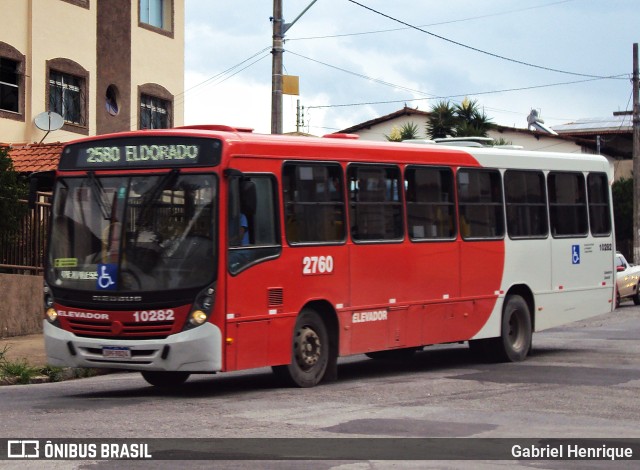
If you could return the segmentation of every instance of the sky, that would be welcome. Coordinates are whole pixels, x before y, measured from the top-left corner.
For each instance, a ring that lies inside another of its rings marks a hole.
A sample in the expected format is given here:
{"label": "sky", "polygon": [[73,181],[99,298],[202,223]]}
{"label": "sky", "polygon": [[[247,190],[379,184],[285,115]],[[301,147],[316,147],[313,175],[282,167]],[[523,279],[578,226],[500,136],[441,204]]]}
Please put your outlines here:
{"label": "sky", "polygon": [[[329,134],[410,106],[426,112],[441,99],[459,104],[465,97],[476,100],[495,124],[526,129],[528,114],[535,108],[546,125],[553,126],[581,119],[611,117],[613,112],[632,109],[633,42],[640,42],[640,2],[636,0],[319,0],[285,33],[284,74],[299,76],[300,95],[283,97],[283,132],[296,131],[297,106],[304,108],[299,131],[317,135]],[[221,124],[253,128],[256,132],[271,133],[272,36],[273,0],[186,0],[185,71],[185,124]],[[292,22],[314,0],[282,0],[284,22]],[[423,133],[425,122],[415,122]]]}

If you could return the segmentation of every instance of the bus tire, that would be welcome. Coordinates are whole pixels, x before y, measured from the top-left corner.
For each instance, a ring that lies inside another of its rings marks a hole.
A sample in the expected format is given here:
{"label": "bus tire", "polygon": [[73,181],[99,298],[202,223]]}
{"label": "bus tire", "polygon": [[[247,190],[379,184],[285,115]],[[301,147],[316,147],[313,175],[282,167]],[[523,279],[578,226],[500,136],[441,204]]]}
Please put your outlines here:
{"label": "bus tire", "polygon": [[332,355],[330,349],[329,336],[326,326],[317,312],[311,309],[303,309],[296,321],[292,341],[291,364],[273,367],[274,374],[291,385],[303,388],[312,387],[318,384],[323,380],[328,369],[336,364],[330,364],[330,361],[337,361],[337,358]]}
{"label": "bus tire", "polygon": [[523,361],[531,351],[532,345],[532,327],[529,307],[526,301],[519,295],[511,295],[506,298],[503,308],[501,330],[500,337],[468,341],[471,353],[485,362],[516,362]]}
{"label": "bus tire", "polygon": [[142,377],[151,385],[162,388],[176,387],[181,385],[189,378],[190,374],[187,372],[178,372],[156,371],[145,371],[141,373]]}
{"label": "bus tire", "polygon": [[532,342],[532,328],[531,317],[528,304],[520,295],[512,295],[507,297],[503,308],[502,321],[501,336],[492,340],[493,351],[497,360],[501,362],[516,362],[523,361],[529,353]]}

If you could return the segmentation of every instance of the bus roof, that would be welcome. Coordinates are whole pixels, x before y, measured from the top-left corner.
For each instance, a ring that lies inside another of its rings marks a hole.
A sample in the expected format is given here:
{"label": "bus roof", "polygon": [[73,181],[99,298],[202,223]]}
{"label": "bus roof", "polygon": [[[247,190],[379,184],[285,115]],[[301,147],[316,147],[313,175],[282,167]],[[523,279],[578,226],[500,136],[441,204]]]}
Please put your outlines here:
{"label": "bus roof", "polygon": [[[610,173],[610,164],[602,155],[562,153],[486,147],[460,147],[452,145],[445,146],[436,144],[416,145],[411,143],[367,141],[350,134],[332,134],[322,137],[314,137],[291,135],[277,135],[253,133],[249,128],[237,128],[221,125],[198,125],[176,128],[125,132],[88,137],[67,144],[96,141],[125,137],[182,136],[216,138],[224,142],[226,158],[240,155],[260,158],[260,156],[295,159],[320,159],[324,161],[370,161],[394,163],[426,163],[459,166],[483,166],[500,168],[558,170],[573,171],[603,171]],[[359,151],[354,156],[354,150]]]}

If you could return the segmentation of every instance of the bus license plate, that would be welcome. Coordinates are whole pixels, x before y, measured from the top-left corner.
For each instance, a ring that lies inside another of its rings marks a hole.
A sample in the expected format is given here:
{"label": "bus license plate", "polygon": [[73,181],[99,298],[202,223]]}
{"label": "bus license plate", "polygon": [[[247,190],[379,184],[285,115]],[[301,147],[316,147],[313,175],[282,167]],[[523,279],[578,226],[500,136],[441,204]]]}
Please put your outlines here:
{"label": "bus license plate", "polygon": [[102,354],[104,358],[125,359],[131,359],[131,352],[130,348],[126,347],[104,346],[102,349]]}

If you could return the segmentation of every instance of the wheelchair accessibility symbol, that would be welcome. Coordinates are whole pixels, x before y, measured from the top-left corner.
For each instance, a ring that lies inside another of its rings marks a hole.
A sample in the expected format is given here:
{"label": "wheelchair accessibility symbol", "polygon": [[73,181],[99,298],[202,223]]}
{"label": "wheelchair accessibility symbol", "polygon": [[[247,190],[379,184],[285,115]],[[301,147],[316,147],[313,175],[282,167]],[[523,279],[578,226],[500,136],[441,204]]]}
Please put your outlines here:
{"label": "wheelchair accessibility symbol", "polygon": [[580,245],[572,245],[572,264],[580,264]]}
{"label": "wheelchair accessibility symbol", "polygon": [[99,290],[116,290],[117,286],[116,284],[117,274],[117,264],[98,264],[98,271],[97,284],[96,288]]}

